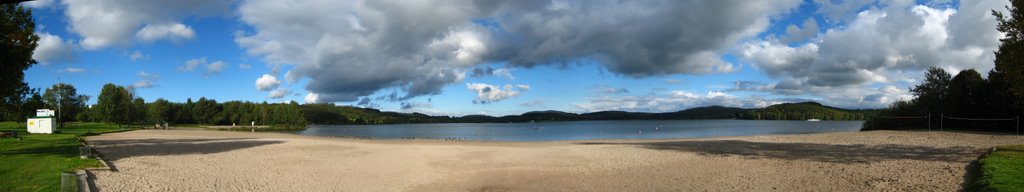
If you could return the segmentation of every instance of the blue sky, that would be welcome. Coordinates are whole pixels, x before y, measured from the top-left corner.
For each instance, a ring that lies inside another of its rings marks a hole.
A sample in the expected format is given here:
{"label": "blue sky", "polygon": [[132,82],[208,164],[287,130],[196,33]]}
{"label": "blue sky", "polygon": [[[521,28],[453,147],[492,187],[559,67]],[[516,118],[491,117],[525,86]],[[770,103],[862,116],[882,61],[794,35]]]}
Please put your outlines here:
{"label": "blue sky", "polygon": [[34,57],[41,62],[26,71],[26,80],[32,88],[48,87],[60,80],[74,85],[80,93],[95,97],[104,83],[132,86],[147,102],[160,98],[177,102],[204,97],[221,101],[312,102],[371,107],[383,110],[448,115],[486,114],[503,115],[539,110],[582,112],[613,110],[660,112],[712,105],[752,108],[785,102],[814,101],[847,108],[877,108],[912,97],[907,91],[927,67],[938,66],[953,73],[963,69],[991,70],[994,51],[1001,36],[988,10],[1001,10],[1004,1],[819,1],[815,0],[743,1],[534,1],[487,3],[464,1],[278,1],[274,0],[194,1],[47,0],[29,3],[37,23],[37,33],[44,37]]}

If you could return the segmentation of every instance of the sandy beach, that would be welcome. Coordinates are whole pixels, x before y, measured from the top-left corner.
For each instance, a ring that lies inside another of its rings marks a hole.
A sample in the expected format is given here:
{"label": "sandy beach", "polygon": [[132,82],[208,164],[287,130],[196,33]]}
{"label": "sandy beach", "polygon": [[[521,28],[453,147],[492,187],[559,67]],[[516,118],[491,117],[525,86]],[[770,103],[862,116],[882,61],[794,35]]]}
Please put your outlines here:
{"label": "sandy beach", "polygon": [[880,131],[794,135],[779,135],[693,139],[622,141],[489,142],[421,140],[367,140],[300,136],[288,134],[190,130],[139,130],[86,137],[109,162],[116,171],[92,171],[92,181],[99,191],[955,191],[961,188],[970,163],[992,146],[1024,143],[1024,137],[1008,135],[926,132]]}

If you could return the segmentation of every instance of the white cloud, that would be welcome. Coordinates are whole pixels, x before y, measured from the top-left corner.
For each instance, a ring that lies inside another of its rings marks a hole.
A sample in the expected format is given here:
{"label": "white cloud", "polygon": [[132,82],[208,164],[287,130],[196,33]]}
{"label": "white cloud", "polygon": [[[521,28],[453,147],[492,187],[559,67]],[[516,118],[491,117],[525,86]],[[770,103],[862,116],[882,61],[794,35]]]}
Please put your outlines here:
{"label": "white cloud", "polygon": [[[955,30],[949,27],[950,18],[969,17],[976,17],[990,14],[987,9],[971,7],[973,2],[964,2],[962,9],[971,8],[981,10],[965,10],[961,12],[951,9],[939,9],[919,5],[907,7],[891,7],[881,10],[870,10],[862,12],[845,29],[829,29],[822,37],[821,42],[799,47],[801,57],[767,65],[762,62],[754,62],[763,69],[778,70],[777,66],[787,64],[804,70],[793,70],[788,66],[783,69],[797,72],[788,72],[790,76],[805,77],[812,83],[820,85],[844,85],[877,82],[890,82],[903,77],[888,76],[893,71],[919,71],[931,66],[948,67],[963,69],[972,68],[984,71],[992,69],[993,52],[999,43],[994,21],[986,22],[991,26],[983,27],[976,23],[977,28],[966,31]],[[963,39],[958,43],[951,36],[978,36],[979,33],[983,38]],[[957,43],[972,46],[956,46]],[[838,77],[837,81],[827,81]],[[988,7],[993,10],[998,7]]]}
{"label": "white cloud", "polygon": [[765,85],[761,91],[784,94],[812,94],[824,98],[835,105],[851,107],[883,107],[894,101],[907,98],[905,93],[879,90],[879,87],[904,86],[915,81],[924,69],[933,66],[956,70],[973,68],[979,71],[988,71],[993,67],[994,51],[997,47],[1000,34],[995,28],[995,21],[989,11],[1004,6],[1006,1],[963,1],[959,8],[939,8],[909,3],[886,2],[883,7],[867,9],[856,14],[842,27],[829,29],[819,35],[816,40],[794,46],[768,39],[754,40],[741,45],[737,54],[743,60],[772,77],[779,79],[778,83]]}
{"label": "white cloud", "polygon": [[290,89],[283,88],[279,88],[269,92],[268,97],[268,98],[273,99],[280,99],[292,93]]}
{"label": "white cloud", "polygon": [[285,78],[288,82],[289,83],[293,83],[291,84],[298,82],[298,81],[301,77],[301,76],[297,74],[294,70],[290,70],[285,73]]}
{"label": "white cloud", "polygon": [[63,40],[60,36],[54,35],[47,33],[36,33],[40,38],[38,42],[38,46],[31,57],[44,65],[52,63],[64,63],[73,62],[76,60],[74,52],[74,43],[69,40],[67,41]]}
{"label": "white cloud", "polygon": [[173,41],[171,42],[179,43],[184,41],[193,39],[195,35],[194,31],[189,27],[183,24],[179,23],[172,23],[170,24],[163,24],[155,25],[151,24],[144,27],[136,33],[136,38],[143,42],[151,42],[163,39],[167,39]]}
{"label": "white cloud", "polygon": [[498,68],[493,71],[493,75],[501,77],[504,77],[510,80],[515,80],[515,78],[511,73],[512,69],[508,68]]}
{"label": "white cloud", "polygon": [[528,85],[521,84],[517,84],[516,87],[521,90],[524,91],[528,91],[532,88]]}
{"label": "white cloud", "polygon": [[[161,39],[180,40],[190,39],[195,35],[188,27],[180,23],[181,19],[194,16],[199,17],[217,15],[228,12],[233,1],[181,0],[164,0],[141,2],[126,0],[64,0],[61,4],[65,9],[69,31],[83,37],[79,43],[85,49],[94,50],[112,46],[127,46],[133,43],[133,38],[148,41]],[[144,28],[146,32],[142,32]]]}
{"label": "white cloud", "polygon": [[814,95],[823,99],[819,102],[827,105],[848,108],[881,108],[886,107],[894,101],[907,100],[913,98],[907,89],[892,85],[876,84],[869,86],[858,86],[854,85],[830,87],[818,86],[805,86],[795,82],[789,81],[783,81],[771,84],[758,82],[746,81],[737,81],[734,88],[727,89],[728,92],[746,91],[751,92],[761,92],[770,93],[774,95]]}
{"label": "white cloud", "polygon": [[161,77],[157,74],[148,73],[144,71],[141,71],[136,75],[141,78],[141,79],[137,81],[128,87],[139,88],[150,88],[158,86],[156,83],[160,78]]}
{"label": "white cloud", "polygon": [[177,68],[177,72],[187,72],[192,71],[199,67],[204,67],[203,75],[207,77],[211,76],[218,75],[223,71],[227,64],[222,61],[207,62],[206,56],[201,58],[193,59],[188,60],[182,65]]}
{"label": "white cloud", "polygon": [[256,80],[255,84],[258,90],[263,91],[269,91],[274,89],[278,87],[281,83],[276,77],[269,74],[263,74],[261,77]]}
{"label": "white cloud", "polygon": [[147,60],[151,57],[148,55],[146,55],[137,50],[135,51],[129,55],[129,59],[132,61]]}
{"label": "white cloud", "polygon": [[85,69],[81,68],[74,68],[71,67],[67,68],[59,70],[59,72],[64,73],[80,73],[85,72]]}
{"label": "white cloud", "polygon": [[182,72],[186,72],[191,71],[198,67],[200,65],[206,64],[207,62],[205,57],[201,57],[203,58],[191,59],[189,60],[184,63],[184,65],[178,67],[176,71]]}
{"label": "white cloud", "polygon": [[477,93],[477,98],[472,102],[479,104],[486,104],[495,102],[520,95],[521,93],[529,90],[531,88],[527,85],[520,84],[516,85],[507,84],[501,87],[494,85],[487,84],[481,83],[467,83],[467,87],[468,89]]}
{"label": "white cloud", "polygon": [[239,64],[238,67],[240,69],[251,69],[251,65],[247,64]]}
{"label": "white cloud", "polygon": [[797,47],[791,47],[777,43],[765,41],[761,41],[753,43],[749,43],[742,46],[739,56],[754,64],[755,67],[768,75],[776,77],[781,77],[803,75],[810,73],[807,65],[812,64],[819,59],[817,44],[810,43]]}
{"label": "white cloud", "polygon": [[207,76],[219,75],[223,70],[225,66],[225,63],[221,61],[216,61],[207,65],[206,64],[206,69],[204,71],[204,75]]}
{"label": "white cloud", "polygon": [[536,99],[537,100],[532,100],[525,102],[520,103],[517,105],[524,107],[537,107],[544,106],[544,100]]}
{"label": "white cloud", "polygon": [[311,103],[319,103],[318,96],[318,94],[311,92],[309,92],[304,98],[304,102],[308,104]]}
{"label": "white cloud", "polygon": [[783,100],[770,99],[755,97],[739,98],[724,92],[711,91],[704,94],[700,94],[684,91],[675,90],[636,96],[609,96],[589,98],[584,103],[576,103],[572,105],[586,112],[607,111],[613,110],[618,111],[662,112],[671,112],[696,107],[710,106],[714,105],[731,107],[752,108],[764,107],[775,104],[783,103]]}
{"label": "white cloud", "polygon": [[49,8],[53,5],[55,0],[33,0],[31,1],[23,2],[20,4],[31,8],[42,9]]}
{"label": "white cloud", "polygon": [[620,88],[612,87],[608,85],[595,85],[594,87],[597,93],[610,94],[616,94],[629,93],[629,90],[625,88]]}

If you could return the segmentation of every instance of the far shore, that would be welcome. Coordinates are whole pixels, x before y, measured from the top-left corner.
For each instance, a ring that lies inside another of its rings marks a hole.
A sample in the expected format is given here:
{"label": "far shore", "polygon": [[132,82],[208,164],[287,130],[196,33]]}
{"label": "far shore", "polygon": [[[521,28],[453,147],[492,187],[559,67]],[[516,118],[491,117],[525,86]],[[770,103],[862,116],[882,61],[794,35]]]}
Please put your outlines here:
{"label": "far shore", "polygon": [[94,171],[91,182],[100,190],[111,191],[419,191],[771,191],[952,191],[960,189],[974,160],[993,146],[1024,144],[1024,136],[946,132],[882,131],[655,140],[602,140],[523,142],[420,140],[376,140],[318,137],[279,133],[260,133],[173,129],[169,130],[139,130],[86,137],[116,171]]}

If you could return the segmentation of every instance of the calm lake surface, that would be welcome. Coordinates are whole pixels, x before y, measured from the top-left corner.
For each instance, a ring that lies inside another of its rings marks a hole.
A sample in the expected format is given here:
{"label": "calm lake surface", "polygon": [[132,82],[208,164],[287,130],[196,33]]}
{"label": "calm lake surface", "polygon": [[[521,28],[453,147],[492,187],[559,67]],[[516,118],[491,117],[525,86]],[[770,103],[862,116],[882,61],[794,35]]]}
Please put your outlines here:
{"label": "calm lake surface", "polygon": [[313,125],[297,134],[318,136],[361,137],[388,139],[410,138],[437,139],[457,138],[466,140],[514,141],[590,140],[595,139],[648,139],[691,138],[733,136],[778,134],[794,134],[859,131],[864,121],[780,121],[758,120],[627,120],[625,121],[592,121],[513,123],[454,123],[420,124],[362,125]]}

